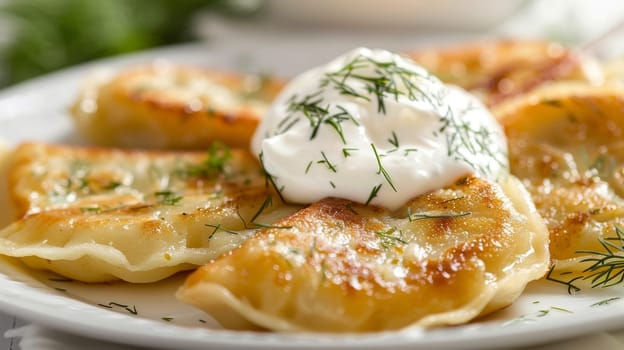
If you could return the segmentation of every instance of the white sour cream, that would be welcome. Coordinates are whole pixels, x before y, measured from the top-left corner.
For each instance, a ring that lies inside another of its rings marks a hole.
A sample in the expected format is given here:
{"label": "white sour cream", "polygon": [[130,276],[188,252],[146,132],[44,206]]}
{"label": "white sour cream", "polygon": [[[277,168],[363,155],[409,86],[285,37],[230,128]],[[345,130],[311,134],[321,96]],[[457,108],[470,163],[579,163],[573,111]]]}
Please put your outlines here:
{"label": "white sour cream", "polygon": [[252,152],[258,156],[272,182],[285,200],[297,203],[311,203],[326,197],[337,197],[396,209],[418,195],[449,185],[462,176],[472,173],[494,179],[507,169],[506,142],[503,131],[490,113],[477,98],[456,87],[447,86],[411,60],[387,51],[359,48],[339,57],[328,64],[303,73],[291,81],[266,113],[252,140]]}

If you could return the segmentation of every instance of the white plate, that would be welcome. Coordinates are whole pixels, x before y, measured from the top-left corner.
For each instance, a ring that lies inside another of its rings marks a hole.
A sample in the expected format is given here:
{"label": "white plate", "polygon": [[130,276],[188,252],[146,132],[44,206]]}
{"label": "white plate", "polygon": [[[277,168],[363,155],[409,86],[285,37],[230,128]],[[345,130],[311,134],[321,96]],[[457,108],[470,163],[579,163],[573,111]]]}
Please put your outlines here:
{"label": "white plate", "polygon": [[[468,325],[419,331],[355,335],[329,335],[238,332],[221,330],[209,316],[175,300],[172,294],[185,276],[179,275],[159,283],[147,285],[132,285],[121,283],[90,285],[74,282],[59,281],[45,273],[27,270],[11,263],[0,261],[0,310],[47,326],[69,332],[117,342],[154,347],[202,349],[212,347],[237,349],[299,348],[316,349],[340,348],[347,349],[381,348],[388,349],[420,349],[493,348],[536,344],[624,326],[624,293],[621,288],[613,288],[584,295],[567,295],[564,286],[546,282],[533,283],[511,307]],[[201,64],[219,68],[239,68],[237,62],[245,61],[248,67],[284,74],[290,74],[322,61],[347,48],[324,41],[306,42],[306,55],[301,52],[301,42],[274,44],[269,49],[260,45],[216,46],[209,48],[195,45],[177,47],[109,60],[68,70],[0,92],[0,137],[12,144],[28,139],[73,143],[79,142],[73,130],[66,111],[78,89],[80,77],[95,66],[118,67],[163,58],[176,62]],[[623,297],[603,306],[591,306],[596,302],[614,297]]]}

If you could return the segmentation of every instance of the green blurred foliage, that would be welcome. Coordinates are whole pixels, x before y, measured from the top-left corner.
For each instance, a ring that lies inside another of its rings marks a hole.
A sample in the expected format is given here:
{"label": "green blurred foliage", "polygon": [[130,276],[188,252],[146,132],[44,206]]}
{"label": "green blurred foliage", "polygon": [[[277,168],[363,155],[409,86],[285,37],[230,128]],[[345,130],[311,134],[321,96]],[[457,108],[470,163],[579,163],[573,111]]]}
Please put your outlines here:
{"label": "green blurred foliage", "polygon": [[0,52],[3,75],[0,85],[9,85],[41,74],[96,58],[125,53],[157,46],[187,41],[193,39],[191,28],[192,18],[197,12],[205,9],[227,11],[233,11],[227,0],[7,0],[0,10],[0,15],[5,17],[13,30],[12,39]]}

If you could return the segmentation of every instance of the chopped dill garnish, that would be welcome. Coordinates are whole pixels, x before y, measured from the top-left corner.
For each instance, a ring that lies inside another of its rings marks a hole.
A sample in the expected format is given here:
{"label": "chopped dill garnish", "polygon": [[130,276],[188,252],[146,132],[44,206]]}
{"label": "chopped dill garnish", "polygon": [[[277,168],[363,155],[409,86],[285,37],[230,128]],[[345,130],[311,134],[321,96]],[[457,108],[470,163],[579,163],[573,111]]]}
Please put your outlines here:
{"label": "chopped dill garnish", "polygon": [[[402,239],[402,232],[395,228],[391,228],[385,231],[377,231],[376,234],[380,241],[380,245],[384,248],[389,248],[398,244],[402,244],[404,245],[409,243]],[[398,232],[398,236],[394,235],[395,232]]]}
{"label": "chopped dill garnish", "polygon": [[409,153],[413,152],[417,152],[419,150],[416,148],[405,148],[404,151],[404,155],[406,158],[409,154]]}
{"label": "chopped dill garnish", "polygon": [[347,203],[345,206],[349,211],[356,215],[360,215],[359,214],[353,207],[353,203]]}
{"label": "chopped dill garnish", "polygon": [[331,187],[334,189],[336,188],[336,186],[333,181],[329,181]]}
{"label": "chopped dill garnish", "polygon": [[[597,238],[603,249],[601,251],[595,250],[580,250],[575,253],[582,254],[588,255],[579,262],[582,264],[589,263],[589,266],[577,273],[567,273],[572,277],[566,280],[553,278],[554,264],[546,276],[547,280],[567,286],[569,295],[582,289],[573,283],[579,281],[588,280],[591,284],[591,288],[605,288],[620,284],[624,281],[624,232],[618,225],[614,225],[615,233],[615,237]],[[564,273],[560,273],[559,276],[564,276]]]}
{"label": "chopped dill garnish", "polygon": [[309,171],[313,163],[313,161],[309,161],[309,163],[307,165],[304,173],[307,174],[308,174]]}
{"label": "chopped dill garnish", "polygon": [[472,214],[472,212],[445,213],[421,212],[423,213],[411,213],[411,208],[407,208],[407,218],[409,222],[427,219],[440,219],[455,218],[468,216]]}
{"label": "chopped dill garnish", "polygon": [[82,212],[100,213],[102,209],[99,207],[81,207],[80,210]]}
{"label": "chopped dill garnish", "polygon": [[171,317],[161,317],[161,319],[167,322],[170,322],[175,318]]}
{"label": "chopped dill garnish", "polygon": [[575,313],[567,309],[559,307],[553,306],[549,307],[553,310],[559,311],[567,313]]}
{"label": "chopped dill garnish", "polygon": [[227,163],[232,157],[230,148],[226,145],[218,141],[214,141],[209,147],[207,157],[203,162],[197,165],[190,165],[181,171],[182,174],[191,177],[199,177],[214,178],[225,173]]}
{"label": "chopped dill garnish", "polygon": [[345,159],[346,158],[350,156],[352,151],[356,151],[359,149],[355,148],[344,148],[342,149],[342,153]]}
{"label": "chopped dill garnish", "polygon": [[366,202],[365,201],[365,205],[368,205],[376,196],[377,198],[378,193],[382,186],[382,184],[380,184],[378,185],[373,187]]}
{"label": "chopped dill garnish", "polygon": [[[439,132],[449,129],[454,131],[446,136],[447,150],[447,156],[467,164],[481,174],[486,175],[493,175],[493,171],[490,164],[485,165],[473,163],[470,159],[475,155],[485,155],[494,160],[502,168],[506,168],[507,156],[497,145],[497,136],[495,135],[483,125],[477,128],[473,126],[468,118],[461,118],[455,115],[449,106],[444,116],[440,118],[441,125]],[[476,107],[470,103],[462,113],[463,116]]]}
{"label": "chopped dill garnish", "polygon": [[538,311],[537,317],[543,317],[547,315],[550,311],[549,309],[543,309]]}
{"label": "chopped dill garnish", "polygon": [[[346,145],[342,123],[346,121],[350,121],[355,125],[359,125],[353,116],[342,106],[335,106],[339,111],[335,113],[331,113],[328,106],[322,106],[323,100],[319,95],[322,93],[322,89],[312,94],[304,96],[302,99],[298,100],[296,94],[289,99],[288,111],[290,114],[278,124],[278,129],[276,134],[281,134],[287,131],[295,122],[285,124],[287,120],[291,120],[298,121],[298,118],[293,119],[293,114],[298,112],[303,114],[309,122],[311,129],[310,140],[314,139],[317,135],[322,124],[329,125],[336,133],[339,137],[342,143]],[[286,125],[286,127],[279,127],[281,126]]]}
{"label": "chopped dill garnish", "polygon": [[117,188],[122,185],[122,183],[117,181],[112,181],[106,185],[102,187],[105,190],[113,190]]}
{"label": "chopped dill garnish", "polygon": [[273,197],[271,195],[267,195],[262,203],[259,208],[249,221],[253,223],[261,214],[265,209],[271,206],[272,206],[272,201]]}
{"label": "chopped dill garnish", "polygon": [[379,155],[375,146],[372,142],[371,145],[372,148],[377,162],[378,168],[377,174],[383,174],[383,175],[387,182],[396,193],[397,189],[394,184],[390,176],[386,170],[383,166],[381,160],[380,155]]}
{"label": "chopped dill garnish", "polygon": [[622,299],[619,297],[610,297],[612,298],[605,299],[597,302],[590,305],[590,307],[602,306],[607,305],[616,300]]}
{"label": "chopped dill garnish", "polygon": [[213,228],[213,230],[208,237],[208,239],[212,239],[215,234],[219,231],[220,231],[234,235],[238,235],[240,233],[223,227],[222,228],[221,224],[214,225],[210,224],[204,224],[205,226]]}
{"label": "chopped dill garnish", "polygon": [[154,193],[154,194],[157,198],[158,203],[164,205],[174,205],[176,204],[184,198],[182,196],[178,196],[175,192],[166,190],[167,191],[159,191]]}
{"label": "chopped dill garnish", "polygon": [[[349,83],[350,78],[364,83],[366,92],[372,95],[377,104],[377,111],[382,114],[386,113],[385,99],[392,96],[397,101],[399,96],[406,96],[411,100],[416,100],[420,98],[431,102],[429,95],[418,86],[416,80],[431,80],[432,78],[427,72],[417,72],[400,66],[395,60],[385,61],[380,61],[361,55],[359,55],[339,70],[327,73],[321,83],[321,88],[332,87],[338,91],[343,95],[347,95],[363,99],[367,101],[372,101],[369,95],[359,92]],[[365,75],[361,70],[373,67],[374,74]]]}
{"label": "chopped dill garnish", "polygon": [[325,164],[330,171],[334,173],[338,172],[337,171],[336,165],[331,163],[328,159],[324,151],[321,151],[321,154],[323,159],[316,162],[319,164]]}
{"label": "chopped dill garnish", "polygon": [[389,139],[388,140],[389,143],[396,148],[399,148],[399,143],[398,138],[395,132],[396,131],[392,131],[392,137]]}
{"label": "chopped dill garnish", "polygon": [[263,152],[260,152],[259,156],[259,160],[261,165],[262,171],[265,177],[265,183],[266,187],[270,183],[277,193],[280,198],[281,202],[285,202],[281,192],[282,192],[283,188],[278,188],[273,175],[268,172],[264,164],[264,157]]}
{"label": "chopped dill garnish", "polygon": [[271,225],[259,223],[253,223],[254,226],[258,228],[262,228],[277,229],[291,229],[294,227],[292,226],[287,226]]}
{"label": "chopped dill garnish", "polygon": [[114,302],[110,302],[107,304],[96,304],[99,306],[111,309],[115,307],[121,308],[133,315],[137,315],[139,313],[138,312],[135,305],[132,305],[132,307],[128,306],[130,305]]}
{"label": "chopped dill garnish", "polygon": [[567,286],[567,290],[568,294],[572,294],[572,293],[580,291],[582,289],[573,284],[575,281],[583,278],[582,276],[578,276],[566,281],[565,280],[561,280],[554,277],[553,278],[553,273],[556,266],[557,265],[553,264],[548,272],[545,277],[546,280],[565,285]]}

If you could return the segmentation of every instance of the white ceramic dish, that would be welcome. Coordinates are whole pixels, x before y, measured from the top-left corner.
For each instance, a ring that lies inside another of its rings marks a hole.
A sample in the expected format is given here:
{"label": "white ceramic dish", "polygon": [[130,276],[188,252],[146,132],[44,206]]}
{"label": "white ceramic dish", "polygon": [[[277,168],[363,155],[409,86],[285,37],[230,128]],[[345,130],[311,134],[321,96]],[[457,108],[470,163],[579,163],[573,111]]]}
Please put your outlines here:
{"label": "white ceramic dish", "polygon": [[[175,300],[172,294],[185,276],[179,275],[154,285],[130,285],[121,283],[92,285],[57,280],[48,274],[29,270],[0,260],[0,310],[59,330],[117,342],[162,348],[179,349],[227,348],[234,349],[304,348],[309,349],[364,349],[368,348],[401,349],[421,349],[494,348],[537,344],[598,331],[624,327],[624,290],[617,288],[595,291],[590,294],[569,296],[563,286],[544,281],[531,284],[519,300],[510,307],[481,320],[463,326],[417,331],[356,335],[281,334],[271,333],[237,332],[222,330],[207,315]],[[199,46],[181,46],[101,62],[68,70],[0,92],[0,138],[11,144],[30,139],[69,143],[79,143],[66,112],[79,86],[80,78],[95,66],[117,67],[164,58],[175,62],[201,64],[219,68],[239,68],[234,63],[241,54],[250,54],[240,48],[210,49]],[[332,48],[303,56],[297,49],[297,42],[253,51],[254,65],[279,73],[290,74],[333,55]],[[306,58],[289,60],[283,57],[297,53]],[[618,297],[606,305],[592,305],[599,301]]]}

